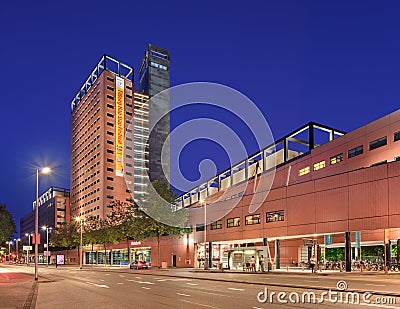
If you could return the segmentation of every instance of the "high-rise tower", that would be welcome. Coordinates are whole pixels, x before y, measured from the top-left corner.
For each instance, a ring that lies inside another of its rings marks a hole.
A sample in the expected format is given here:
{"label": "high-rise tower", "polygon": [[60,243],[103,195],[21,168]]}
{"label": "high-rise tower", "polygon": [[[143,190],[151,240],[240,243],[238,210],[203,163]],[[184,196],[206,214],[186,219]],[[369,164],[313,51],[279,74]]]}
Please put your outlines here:
{"label": "high-rise tower", "polygon": [[170,88],[170,55],[168,50],[149,44],[147,48],[140,68],[139,89],[150,96],[149,106],[149,127],[151,128],[149,138],[149,176],[151,181],[155,180],[168,181],[170,174],[169,166],[170,146],[166,140],[170,131],[170,119],[169,115],[170,107],[170,100],[169,91],[163,91]]}
{"label": "high-rise tower", "polygon": [[108,56],[104,55],[89,76],[71,103],[71,121],[70,196],[71,217],[78,216],[104,218],[110,210],[107,206],[111,205],[114,200],[126,201],[131,199],[131,191],[128,187],[125,180],[126,177],[133,179],[133,159],[132,159],[134,144],[132,137],[125,138],[129,126],[134,114],[134,92],[132,80],[133,68]]}

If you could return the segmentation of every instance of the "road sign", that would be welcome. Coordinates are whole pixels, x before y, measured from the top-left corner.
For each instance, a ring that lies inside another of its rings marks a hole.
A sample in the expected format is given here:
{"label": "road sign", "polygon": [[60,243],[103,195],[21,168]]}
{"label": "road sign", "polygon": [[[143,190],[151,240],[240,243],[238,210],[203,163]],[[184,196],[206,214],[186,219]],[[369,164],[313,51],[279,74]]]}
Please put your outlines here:
{"label": "road sign", "polygon": [[49,251],[44,251],[44,256],[51,256],[51,252]]}
{"label": "road sign", "polygon": [[24,244],[23,249],[23,251],[31,251],[32,250],[32,246],[25,246]]}

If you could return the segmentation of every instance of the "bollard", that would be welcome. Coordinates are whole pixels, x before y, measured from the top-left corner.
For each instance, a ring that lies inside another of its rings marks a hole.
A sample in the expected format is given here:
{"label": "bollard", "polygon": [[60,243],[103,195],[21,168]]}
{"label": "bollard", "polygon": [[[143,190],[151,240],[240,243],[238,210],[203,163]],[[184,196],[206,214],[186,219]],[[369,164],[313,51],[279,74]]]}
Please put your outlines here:
{"label": "bollard", "polygon": [[289,266],[285,267],[287,268],[287,271],[289,271]]}
{"label": "bollard", "polygon": [[302,271],[304,271],[304,264],[302,264]]}

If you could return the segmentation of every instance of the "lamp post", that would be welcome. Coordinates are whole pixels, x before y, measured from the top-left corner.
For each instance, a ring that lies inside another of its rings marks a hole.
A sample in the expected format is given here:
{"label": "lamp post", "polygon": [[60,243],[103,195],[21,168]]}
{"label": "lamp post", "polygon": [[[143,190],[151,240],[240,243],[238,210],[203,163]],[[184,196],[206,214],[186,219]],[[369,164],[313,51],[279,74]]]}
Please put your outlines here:
{"label": "lamp post", "polygon": [[[39,231],[38,225],[39,227],[38,216],[38,209],[39,205],[38,205],[39,175],[39,169],[36,169],[36,195],[35,216],[35,265],[35,281],[39,280],[38,279],[38,241]],[[45,167],[40,170],[41,173],[46,174],[50,173],[51,169],[49,167]]]}
{"label": "lamp post", "polygon": [[14,240],[16,243],[16,252],[17,264],[19,262],[18,247],[18,242],[22,240],[19,238],[18,239],[14,239]]}
{"label": "lamp post", "polygon": [[77,222],[80,222],[80,250],[79,254],[80,262],[80,269],[82,269],[82,245],[83,241],[82,230],[84,218],[77,217],[75,218]]}
{"label": "lamp post", "polygon": [[11,251],[10,253],[12,241],[6,241],[6,245],[7,243],[9,247],[8,254],[9,258],[8,259],[10,263],[11,260]]}
{"label": "lamp post", "polygon": [[206,208],[207,204],[206,204],[205,200],[200,200],[200,203],[203,204],[204,210],[204,270],[207,270],[208,268],[207,254],[206,245],[206,239],[207,241],[206,235],[207,217]]}
{"label": "lamp post", "polygon": [[29,258],[30,244],[30,240],[31,234],[29,233],[25,233],[25,236],[28,237],[28,247],[29,247],[27,251],[27,267],[29,264]]}
{"label": "lamp post", "polygon": [[[42,225],[42,230],[46,230],[46,250],[48,255],[49,252],[49,241],[48,243],[49,235],[49,229],[51,232],[52,228],[53,227],[43,226]],[[45,255],[46,257],[46,265],[48,268],[49,262],[49,256],[47,255]]]}

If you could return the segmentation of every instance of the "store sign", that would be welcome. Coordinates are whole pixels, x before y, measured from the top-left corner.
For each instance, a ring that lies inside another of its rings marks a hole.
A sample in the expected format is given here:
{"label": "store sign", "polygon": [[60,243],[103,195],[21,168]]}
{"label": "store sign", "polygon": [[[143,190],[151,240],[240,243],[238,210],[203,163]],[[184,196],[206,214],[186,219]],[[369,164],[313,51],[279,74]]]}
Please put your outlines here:
{"label": "store sign", "polygon": [[325,235],[325,245],[331,245],[332,243],[332,235]]}
{"label": "store sign", "polygon": [[64,265],[65,263],[64,259],[64,255],[57,255],[57,259],[56,260],[58,265]]}
{"label": "store sign", "polygon": [[243,254],[241,253],[234,253],[233,256],[233,263],[241,263],[243,260]]}
{"label": "store sign", "polygon": [[142,244],[141,241],[131,241],[131,245],[133,246],[137,245],[141,245]]}
{"label": "store sign", "polygon": [[116,163],[115,170],[116,176],[123,177],[123,166],[124,144],[124,86],[124,80],[120,77],[116,76],[116,105],[115,112],[116,110],[115,124],[116,130],[115,138],[116,150],[115,148],[116,154]]}
{"label": "store sign", "polygon": [[354,232],[354,240],[356,244],[355,245],[356,248],[360,248],[360,232]]}

